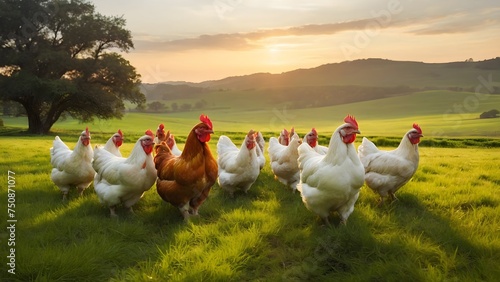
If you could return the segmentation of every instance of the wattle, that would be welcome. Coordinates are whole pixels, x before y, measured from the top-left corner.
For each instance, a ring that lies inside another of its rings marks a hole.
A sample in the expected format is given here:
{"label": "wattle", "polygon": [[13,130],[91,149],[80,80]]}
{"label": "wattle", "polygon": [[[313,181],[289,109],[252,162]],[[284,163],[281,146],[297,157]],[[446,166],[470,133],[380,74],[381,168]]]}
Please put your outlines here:
{"label": "wattle", "polygon": [[144,152],[148,155],[152,153],[153,149],[153,145],[145,145],[144,147],[143,145]]}
{"label": "wattle", "polygon": [[198,138],[200,142],[204,143],[209,141],[211,137],[211,135],[209,134],[205,134],[203,135],[199,135]]}
{"label": "wattle", "polygon": [[417,138],[410,138],[410,142],[413,144],[418,144],[420,141],[420,137],[415,137]]}
{"label": "wattle", "polygon": [[356,134],[349,134],[343,137],[343,142],[347,144],[352,143],[354,142],[356,138]]}

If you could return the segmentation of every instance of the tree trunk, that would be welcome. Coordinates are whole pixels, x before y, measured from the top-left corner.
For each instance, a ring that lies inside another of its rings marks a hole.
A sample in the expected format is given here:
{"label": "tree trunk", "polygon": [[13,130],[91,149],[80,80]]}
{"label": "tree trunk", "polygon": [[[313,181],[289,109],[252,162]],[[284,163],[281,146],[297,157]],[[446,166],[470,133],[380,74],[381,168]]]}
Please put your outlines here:
{"label": "tree trunk", "polygon": [[41,113],[40,108],[40,107],[36,105],[22,104],[26,110],[27,115],[28,119],[28,133],[35,134],[43,135],[48,134],[53,124],[53,123],[50,124],[45,121],[44,123],[43,118]]}
{"label": "tree trunk", "polygon": [[28,133],[34,134],[38,134],[42,135],[48,133],[43,131],[43,123],[41,119],[40,115],[27,109],[28,125]]}

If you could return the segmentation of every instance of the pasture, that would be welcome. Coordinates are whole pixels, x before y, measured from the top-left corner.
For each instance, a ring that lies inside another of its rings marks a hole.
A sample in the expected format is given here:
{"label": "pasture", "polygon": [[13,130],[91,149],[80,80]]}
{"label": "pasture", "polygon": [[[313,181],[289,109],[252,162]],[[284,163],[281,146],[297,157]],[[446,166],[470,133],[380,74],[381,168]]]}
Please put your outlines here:
{"label": "pasture", "polygon": [[[210,101],[206,109],[194,111],[156,114],[147,113],[127,112],[121,120],[96,120],[92,123],[82,124],[70,118],[57,122],[51,130],[56,133],[71,130],[83,130],[87,124],[92,133],[110,133],[121,128],[125,135],[142,133],[149,128],[155,130],[159,123],[164,123],[167,129],[171,129],[174,134],[182,138],[192,127],[202,112],[208,115],[213,122],[216,134],[223,132],[245,132],[251,128],[271,134],[293,126],[299,131],[306,133],[314,126],[320,134],[329,137],[347,114],[354,115],[358,121],[362,136],[395,136],[399,138],[416,122],[423,128],[425,137],[485,137],[496,138],[500,137],[500,118],[492,119],[478,119],[480,113],[494,109],[500,109],[500,95],[482,94],[467,92],[437,91],[425,91],[402,96],[331,106],[297,109],[290,109],[288,103],[273,103],[273,98],[264,91],[234,91],[206,93],[205,100]],[[27,118],[2,117],[6,126],[21,128],[27,128]],[[195,103],[196,99],[185,101]]]}
{"label": "pasture", "polygon": [[[378,208],[376,195],[366,187],[362,188],[358,202],[346,226],[338,226],[338,217],[334,215],[334,227],[323,226],[321,220],[305,208],[298,193],[294,194],[274,179],[268,162],[247,195],[238,194],[232,199],[216,185],[200,210],[200,216],[185,223],[177,209],[160,199],[153,186],[134,208],[135,216],[122,209],[117,209],[119,219],[110,218],[108,209],[100,205],[91,185],[80,198],[72,191],[66,204],[62,203],[60,190],[51,182],[49,151],[54,136],[2,136],[0,152],[1,182],[7,184],[7,171],[15,172],[15,213],[17,221],[15,232],[16,275],[8,273],[6,267],[8,230],[3,227],[0,234],[3,266],[0,276],[1,281],[232,281],[392,281],[404,279],[411,281],[495,281],[500,274],[500,209],[499,178],[500,150],[482,147],[452,148],[420,147],[421,160],[419,168],[412,180],[398,192],[399,201]],[[126,157],[129,153],[138,134],[129,134],[121,150]],[[71,149],[76,141],[74,131],[58,131]],[[105,134],[93,134],[92,144],[103,144],[109,136]],[[245,133],[227,133],[232,138],[240,140]],[[213,136],[210,145],[214,153],[218,136]],[[7,203],[7,192],[3,189],[0,202]],[[4,225],[8,214],[4,209],[0,218]]]}
{"label": "pasture", "polygon": [[[333,216],[334,227],[323,226],[320,219],[305,208],[298,193],[294,194],[274,179],[268,162],[247,195],[237,193],[233,200],[215,184],[209,197],[200,209],[200,216],[185,223],[177,209],[161,200],[154,185],[134,207],[135,216],[122,209],[117,209],[118,219],[110,218],[108,209],[100,205],[91,185],[80,198],[72,190],[67,203],[63,203],[60,191],[50,180],[51,167],[49,153],[54,135],[59,135],[73,149],[80,131],[89,125],[93,145],[102,144],[119,128],[125,133],[125,142],[121,150],[124,156],[128,155],[138,137],[148,128],[154,130],[161,122],[175,135],[181,149],[189,131],[198,120],[200,112],[187,112],[160,114],[126,113],[123,119],[82,124],[72,118],[55,123],[51,136],[30,136],[23,133],[27,123],[25,118],[2,117],[6,126],[0,129],[0,162],[2,187],[7,187],[9,170],[15,174],[15,247],[15,275],[8,273],[9,238],[13,235],[7,228],[7,207],[0,214],[0,221],[4,223],[0,232],[2,264],[1,281],[263,281],[395,281],[403,279],[410,281],[496,281],[500,274],[500,190],[500,139],[500,119],[481,120],[477,118],[481,112],[500,107],[500,95],[477,96],[469,92],[427,91],[404,96],[333,106],[291,110],[285,104],[272,104],[270,98],[251,91],[236,93],[208,93],[209,108],[203,110],[213,121],[215,132],[209,144],[214,154],[218,137],[222,134],[228,135],[239,147],[246,132],[251,128],[262,131],[267,141],[284,127],[295,127],[302,137],[314,126],[320,135],[320,144],[327,144],[331,134],[348,112],[358,119],[362,134],[358,136],[355,147],[365,135],[388,149],[395,148],[406,131],[417,121],[425,133],[420,148],[420,166],[412,180],[397,193],[398,201],[381,207],[377,206],[378,197],[369,188],[364,187],[346,226],[338,226],[338,216]],[[0,203],[4,208],[11,196],[2,188]]]}

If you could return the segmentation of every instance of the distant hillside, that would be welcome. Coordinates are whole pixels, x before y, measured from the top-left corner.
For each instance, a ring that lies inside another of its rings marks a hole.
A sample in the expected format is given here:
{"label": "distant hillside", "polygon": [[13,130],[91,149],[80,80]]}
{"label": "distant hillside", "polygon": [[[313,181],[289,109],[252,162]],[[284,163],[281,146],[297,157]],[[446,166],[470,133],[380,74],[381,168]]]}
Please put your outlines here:
{"label": "distant hillside", "polygon": [[257,89],[279,87],[302,86],[347,85],[391,87],[404,85],[404,86],[424,88],[474,87],[479,83],[477,77],[482,75],[486,77],[490,74],[496,76],[500,75],[500,56],[494,59],[476,62],[428,63],[418,62],[394,61],[383,59],[367,59],[322,65],[315,68],[295,70],[278,74],[260,73],[242,76],[230,77],[220,80],[198,83],[197,86],[215,89]]}
{"label": "distant hillside", "polygon": [[210,91],[210,89],[203,87],[192,86],[187,84],[174,84],[163,83],[159,84],[144,84],[141,86],[141,90],[146,96],[147,100],[165,100],[188,99],[195,99],[200,96],[200,94],[206,93]]}
{"label": "distant hillside", "polygon": [[[491,80],[500,81],[500,56],[494,59],[475,62],[426,63],[420,62],[394,61],[383,59],[367,59],[322,65],[315,68],[295,70],[279,74],[261,73],[231,77],[219,80],[200,82],[202,83],[177,82],[157,84],[143,84],[142,90],[148,100],[172,101],[177,100],[206,100],[210,106],[212,99],[206,98],[215,96],[230,100],[254,97],[247,102],[256,105],[257,100],[267,101],[274,104],[286,103],[289,108],[305,108],[329,106],[406,95],[425,90],[445,90],[474,92],[477,86],[483,82]],[[494,86],[482,87],[493,93],[500,93],[500,87]],[[223,104],[230,105],[218,102],[217,106]]]}

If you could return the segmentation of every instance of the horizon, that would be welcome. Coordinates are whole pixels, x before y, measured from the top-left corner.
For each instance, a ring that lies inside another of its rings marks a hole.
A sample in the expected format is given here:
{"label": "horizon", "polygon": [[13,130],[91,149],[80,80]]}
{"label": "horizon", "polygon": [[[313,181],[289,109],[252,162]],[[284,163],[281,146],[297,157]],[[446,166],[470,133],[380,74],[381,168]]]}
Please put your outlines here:
{"label": "horizon", "polygon": [[500,33],[500,4],[492,0],[473,3],[465,0],[454,1],[452,7],[447,3],[428,1],[390,0],[378,1],[358,0],[349,2],[324,0],[313,2],[273,0],[269,1],[215,0],[202,3],[195,1],[177,1],[166,3],[155,1],[141,3],[129,0],[92,1],[99,13],[108,16],[121,16],[127,21],[126,28],[131,31],[135,48],[122,55],[136,68],[144,83],[155,83],[169,81],[201,82],[257,73],[280,73],[302,68],[312,68],[325,64],[369,58],[383,58],[396,61],[413,61],[431,63],[459,62],[472,58],[475,62],[497,57],[496,46],[500,45],[500,38],[491,35]]}
{"label": "horizon", "polygon": [[[308,68],[299,68],[288,70],[281,72],[277,73],[262,71],[238,75],[232,75],[220,78],[206,80],[200,81],[174,80],[154,82],[153,83],[147,82],[142,81],[142,84],[158,84],[181,83],[192,83],[196,84],[201,83],[213,81],[218,81],[223,80],[229,78],[251,76],[251,75],[264,74],[277,75],[295,71],[298,70],[308,70],[317,68],[325,65],[338,64],[349,62],[361,61],[366,60],[384,60],[394,62],[422,63],[425,64],[440,64],[455,63],[466,62],[466,60],[457,61],[441,62],[429,62],[421,61],[399,60],[394,60],[386,58],[361,58],[357,59],[348,61],[336,62],[325,63],[315,66]],[[500,56],[494,56],[496,57],[475,60],[471,62],[478,62],[492,60],[500,58]]]}

